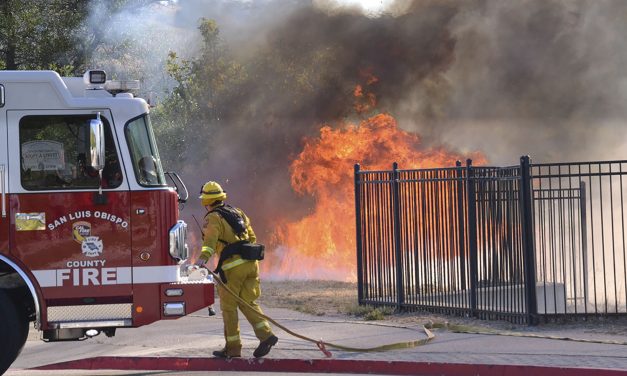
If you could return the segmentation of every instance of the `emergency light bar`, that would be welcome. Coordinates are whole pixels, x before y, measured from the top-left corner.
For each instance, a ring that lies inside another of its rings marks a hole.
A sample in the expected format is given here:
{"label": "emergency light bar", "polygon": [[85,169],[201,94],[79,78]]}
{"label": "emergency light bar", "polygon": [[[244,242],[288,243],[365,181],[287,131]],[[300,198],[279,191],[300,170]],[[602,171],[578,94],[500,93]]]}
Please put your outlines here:
{"label": "emergency light bar", "polygon": [[140,84],[139,80],[128,80],[126,81],[107,81],[105,84],[105,90],[112,94],[122,93],[140,89]]}

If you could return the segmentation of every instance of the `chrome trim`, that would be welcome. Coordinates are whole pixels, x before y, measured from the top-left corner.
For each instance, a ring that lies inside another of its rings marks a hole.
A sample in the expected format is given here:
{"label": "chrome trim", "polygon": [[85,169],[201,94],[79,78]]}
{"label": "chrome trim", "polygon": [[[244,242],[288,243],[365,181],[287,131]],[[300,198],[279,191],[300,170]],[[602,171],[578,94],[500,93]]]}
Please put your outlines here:
{"label": "chrome trim", "polygon": [[128,319],[123,320],[96,321],[69,322],[58,322],[50,323],[50,327],[54,329],[65,329],[88,328],[117,327],[127,327],[132,326],[132,320]]}
{"label": "chrome trim", "polygon": [[169,249],[170,255],[174,258],[178,260],[182,260],[187,259],[188,255],[188,251],[186,242],[187,230],[187,225],[184,221],[180,220],[169,230]]}
{"label": "chrome trim", "polygon": [[0,165],[0,187],[1,191],[2,207],[2,218],[6,218],[6,197],[5,184],[6,180],[5,175],[5,167],[4,165]]}
{"label": "chrome trim", "polygon": [[35,328],[38,329],[41,327],[41,318],[40,307],[37,293],[33,283],[31,281],[25,272],[20,268],[16,264],[6,257],[0,254],[0,259],[10,265],[22,278],[25,282],[29,289],[33,298],[36,314]]}
{"label": "chrome trim", "polygon": [[106,304],[84,305],[52,306],[47,308],[47,322],[70,322],[93,321],[104,321],[132,319],[132,303],[124,303],[122,304]]}

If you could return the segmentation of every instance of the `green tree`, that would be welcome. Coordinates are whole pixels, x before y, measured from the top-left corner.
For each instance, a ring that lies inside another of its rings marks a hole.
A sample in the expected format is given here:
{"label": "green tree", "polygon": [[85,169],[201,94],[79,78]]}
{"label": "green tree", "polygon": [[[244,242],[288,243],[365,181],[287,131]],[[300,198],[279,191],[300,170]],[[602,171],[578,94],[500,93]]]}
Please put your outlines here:
{"label": "green tree", "polygon": [[196,147],[210,142],[216,131],[224,124],[229,111],[228,104],[234,101],[247,78],[247,73],[243,66],[229,56],[228,51],[220,39],[218,26],[215,21],[202,18],[198,28],[202,37],[202,46],[197,56],[189,60],[179,58],[175,52],[170,53],[167,62],[167,71],[177,84],[170,96],[155,109],[154,114],[156,130],[161,140],[178,140],[160,148],[165,160],[176,163],[187,161],[186,150],[208,151],[208,147]]}
{"label": "green tree", "polygon": [[83,63],[81,54],[76,53],[77,37],[76,33],[88,13],[88,2],[77,0],[3,0],[0,6],[0,68],[12,70],[19,69],[54,69],[63,73],[70,73]]}
{"label": "green tree", "polygon": [[[108,1],[98,0],[1,0],[0,5],[0,69],[14,70],[33,69],[31,70],[52,69],[63,75],[77,75],[83,73],[88,63],[92,62],[92,57],[98,49],[113,49],[106,37],[107,30],[111,28],[111,21],[119,11],[138,12],[144,7],[158,3],[156,0],[112,0]],[[130,43],[121,43],[117,50],[124,50]]]}

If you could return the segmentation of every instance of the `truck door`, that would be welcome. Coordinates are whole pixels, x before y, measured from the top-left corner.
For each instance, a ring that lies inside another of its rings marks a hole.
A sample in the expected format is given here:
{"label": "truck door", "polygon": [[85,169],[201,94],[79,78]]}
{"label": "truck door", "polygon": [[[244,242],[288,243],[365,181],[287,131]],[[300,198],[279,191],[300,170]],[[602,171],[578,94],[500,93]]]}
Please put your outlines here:
{"label": "truck door", "polygon": [[[42,289],[47,308],[47,321],[54,327],[69,322],[121,319],[130,320],[131,308],[130,201],[130,196],[110,111],[7,111],[11,199],[9,206],[11,252],[32,271]],[[102,176],[90,167],[89,146],[90,141],[89,122],[101,114],[105,132],[106,160]]]}

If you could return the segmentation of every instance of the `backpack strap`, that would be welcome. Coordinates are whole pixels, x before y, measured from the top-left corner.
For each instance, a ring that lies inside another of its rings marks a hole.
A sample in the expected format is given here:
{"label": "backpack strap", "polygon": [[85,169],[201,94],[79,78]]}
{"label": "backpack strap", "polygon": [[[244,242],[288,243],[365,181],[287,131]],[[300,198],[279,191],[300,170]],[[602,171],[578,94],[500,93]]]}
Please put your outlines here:
{"label": "backpack strap", "polygon": [[221,205],[211,210],[208,214],[215,212],[219,214],[229,225],[232,229],[238,238],[242,236],[246,232],[247,228],[243,217],[237,209],[229,205]]}
{"label": "backpack strap", "polygon": [[227,244],[225,248],[221,252],[219,260],[214,273],[218,273],[222,282],[227,283],[226,277],[222,268],[224,261],[236,254],[241,254],[241,250],[240,246],[245,243],[249,242],[246,240],[242,240],[234,243]]}
{"label": "backpack strap", "polygon": [[[208,212],[207,215],[214,212],[218,213],[229,225],[238,238],[242,237],[246,233],[247,227],[243,217],[237,209],[229,205],[224,204],[217,207]],[[240,244],[248,243],[248,240],[241,240],[233,243],[229,243],[222,239],[218,239],[225,247],[222,251],[216,268],[214,273],[219,273],[221,280],[226,284],[226,278],[223,270],[222,269],[222,265],[224,261],[236,254],[241,254]]]}

